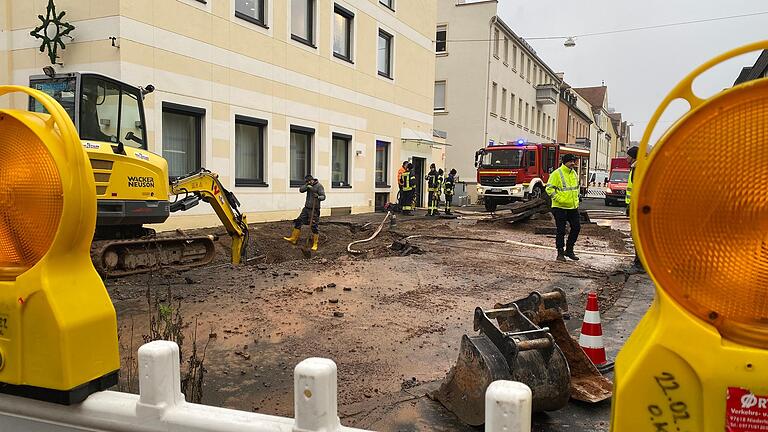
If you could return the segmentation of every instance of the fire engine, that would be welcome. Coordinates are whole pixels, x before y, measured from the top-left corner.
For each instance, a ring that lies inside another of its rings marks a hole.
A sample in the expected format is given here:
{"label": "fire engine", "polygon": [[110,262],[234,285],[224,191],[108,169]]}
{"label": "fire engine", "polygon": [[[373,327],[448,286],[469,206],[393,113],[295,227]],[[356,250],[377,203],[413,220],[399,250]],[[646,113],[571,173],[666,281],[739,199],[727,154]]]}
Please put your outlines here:
{"label": "fire engine", "polygon": [[566,154],[574,154],[578,160],[578,169],[582,196],[586,194],[588,183],[589,150],[571,147],[556,143],[530,143],[520,140],[499,145],[493,145],[477,150],[475,164],[477,171],[477,191],[484,204],[487,211],[495,211],[497,206],[523,200],[546,198],[545,186],[550,174],[560,166],[561,157]]}
{"label": "fire engine", "polygon": [[620,157],[611,159],[611,169],[608,183],[605,190],[605,205],[610,207],[614,203],[621,205],[625,205],[625,195],[630,172],[630,165],[628,159],[625,157]]}

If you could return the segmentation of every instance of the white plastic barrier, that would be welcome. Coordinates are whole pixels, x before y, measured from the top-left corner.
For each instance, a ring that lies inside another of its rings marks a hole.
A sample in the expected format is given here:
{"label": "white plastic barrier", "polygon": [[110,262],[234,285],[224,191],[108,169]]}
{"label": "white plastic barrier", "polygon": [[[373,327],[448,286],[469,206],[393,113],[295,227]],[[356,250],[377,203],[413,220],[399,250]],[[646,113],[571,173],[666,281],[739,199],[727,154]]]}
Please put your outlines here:
{"label": "white plastic barrier", "polygon": [[530,432],[531,428],[532,404],[532,391],[528,386],[520,382],[506,381],[495,381],[490,384],[486,391],[485,406],[485,431],[521,431]]}
{"label": "white plastic barrier", "polygon": [[[139,348],[139,373],[140,395],[108,391],[99,392],[90,396],[81,404],[70,406],[60,405],[0,394],[0,432],[58,432],[62,431],[149,432],[351,432],[363,430],[341,426],[337,410],[337,366],[332,360],[311,357],[298,364],[294,371],[294,389],[295,419],[285,418],[189,403],[185,401],[180,389],[180,371],[178,345],[165,341],[153,341]],[[531,400],[530,389],[523,384],[506,381],[493,382],[486,392],[486,432],[530,432]]]}

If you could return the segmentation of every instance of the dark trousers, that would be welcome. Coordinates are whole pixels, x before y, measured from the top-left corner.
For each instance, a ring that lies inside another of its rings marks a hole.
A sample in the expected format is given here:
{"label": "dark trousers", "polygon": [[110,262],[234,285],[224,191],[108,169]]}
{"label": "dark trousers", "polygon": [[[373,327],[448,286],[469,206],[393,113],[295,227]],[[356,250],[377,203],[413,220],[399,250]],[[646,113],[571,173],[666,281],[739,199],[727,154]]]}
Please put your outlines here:
{"label": "dark trousers", "polygon": [[415,195],[415,189],[409,190],[401,190],[400,197],[400,202],[402,211],[406,212],[410,212],[413,208],[413,202]]}
{"label": "dark trousers", "polygon": [[445,197],[445,210],[447,213],[451,211],[453,194],[447,194],[446,192]]}
{"label": "dark trousers", "polygon": [[[557,229],[556,234],[556,247],[561,252],[564,248],[569,251],[572,251],[578,237],[580,230],[580,219],[578,209],[565,209],[553,207],[552,212],[554,216]],[[568,237],[567,244],[565,243],[566,223],[570,224],[570,231]]]}
{"label": "dark trousers", "polygon": [[[304,207],[299,217],[294,220],[294,226],[296,229],[300,229],[302,225],[308,225],[310,222],[310,215],[313,209]],[[318,225],[320,216],[320,209],[315,207],[314,217],[313,215],[311,229],[313,233],[317,234],[319,231]]]}
{"label": "dark trousers", "polygon": [[437,214],[437,210],[439,198],[438,192],[430,190],[428,193],[428,215],[433,215]]}

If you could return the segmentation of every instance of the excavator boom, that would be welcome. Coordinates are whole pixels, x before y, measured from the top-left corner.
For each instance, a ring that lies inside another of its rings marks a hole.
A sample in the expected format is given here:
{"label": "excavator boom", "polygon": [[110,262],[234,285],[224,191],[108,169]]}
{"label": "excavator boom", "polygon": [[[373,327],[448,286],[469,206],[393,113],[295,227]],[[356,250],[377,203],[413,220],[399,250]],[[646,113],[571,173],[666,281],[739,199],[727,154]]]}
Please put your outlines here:
{"label": "excavator boom", "polygon": [[239,202],[232,192],[226,190],[218,179],[218,175],[202,168],[197,172],[174,180],[171,184],[171,194],[184,197],[171,204],[170,208],[171,212],[187,210],[194,199],[200,199],[211,205],[232,239],[232,264],[239,264],[245,259],[247,251],[248,235],[247,217],[239,211]]}

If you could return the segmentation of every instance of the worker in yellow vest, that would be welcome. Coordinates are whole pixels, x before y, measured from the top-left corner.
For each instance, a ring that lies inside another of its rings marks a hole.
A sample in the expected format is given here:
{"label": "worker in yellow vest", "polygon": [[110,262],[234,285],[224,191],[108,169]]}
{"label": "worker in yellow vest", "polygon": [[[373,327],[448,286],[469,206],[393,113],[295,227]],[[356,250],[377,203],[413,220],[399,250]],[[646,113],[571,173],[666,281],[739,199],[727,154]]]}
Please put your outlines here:
{"label": "worker in yellow vest", "polygon": [[[545,190],[551,199],[552,212],[555,219],[557,229],[556,233],[557,261],[566,261],[565,257],[575,260],[579,259],[575,254],[573,249],[580,231],[580,217],[578,212],[580,187],[578,174],[575,169],[578,163],[577,158],[571,154],[565,154],[562,159],[562,165],[550,174]],[[567,243],[565,242],[566,224],[570,224],[570,232],[568,236]]]}
{"label": "worker in yellow vest", "polygon": [[[625,197],[626,209],[626,215],[629,216],[632,191],[635,167],[637,160],[638,147],[634,146],[627,150],[627,158],[630,165],[630,172],[627,184]],[[643,266],[637,255],[636,251],[632,270],[635,272],[645,273]]]}
{"label": "worker in yellow vest", "polygon": [[439,211],[437,211],[439,192],[439,179],[438,172],[434,163],[430,164],[430,172],[424,177],[427,181],[428,191],[428,210],[426,216],[437,216]]}
{"label": "worker in yellow vest", "polygon": [[413,167],[412,163],[408,163],[405,170],[400,177],[400,183],[402,187],[401,192],[400,202],[402,213],[405,215],[412,215],[414,195],[415,195],[416,179],[415,175],[413,172]]}

